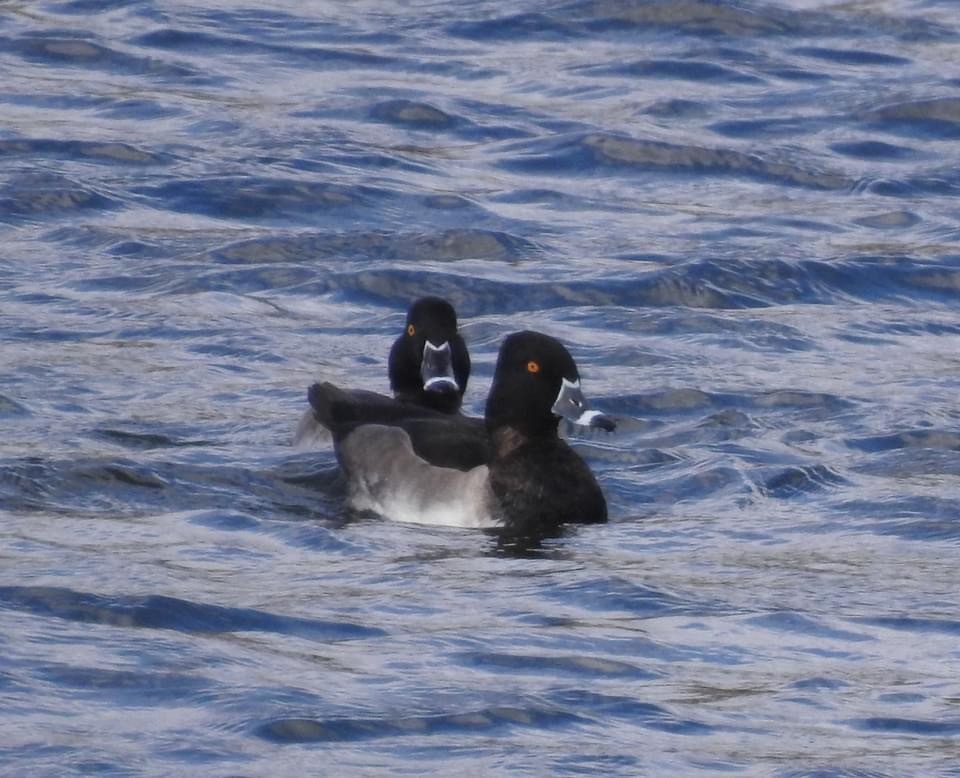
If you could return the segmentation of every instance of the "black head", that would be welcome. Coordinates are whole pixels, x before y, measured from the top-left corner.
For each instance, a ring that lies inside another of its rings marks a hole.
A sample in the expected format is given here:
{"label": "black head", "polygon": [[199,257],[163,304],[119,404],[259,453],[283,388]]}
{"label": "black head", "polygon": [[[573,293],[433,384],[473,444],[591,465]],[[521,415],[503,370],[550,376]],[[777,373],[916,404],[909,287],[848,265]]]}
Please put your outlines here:
{"label": "black head", "polygon": [[389,356],[389,373],[391,388],[396,399],[451,413],[459,410],[470,373],[470,360],[466,346],[458,331],[456,313],[448,301],[435,297],[423,297],[414,302],[408,312],[404,331],[394,343]]}
{"label": "black head", "polygon": [[501,346],[485,413],[486,424],[489,431],[510,427],[527,438],[556,436],[560,418],[565,417],[576,423],[611,430],[616,426],[611,419],[598,412],[586,410],[580,386],[580,376],[575,362],[565,347],[556,339],[538,332],[524,331],[509,335]]}

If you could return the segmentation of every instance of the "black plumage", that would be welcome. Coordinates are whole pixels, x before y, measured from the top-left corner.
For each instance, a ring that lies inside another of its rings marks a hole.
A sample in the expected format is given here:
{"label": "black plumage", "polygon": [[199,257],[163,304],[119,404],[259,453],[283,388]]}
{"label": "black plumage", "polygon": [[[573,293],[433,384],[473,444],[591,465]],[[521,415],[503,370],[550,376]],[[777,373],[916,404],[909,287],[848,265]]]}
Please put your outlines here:
{"label": "black plumage", "polygon": [[465,342],[459,333],[456,312],[450,303],[438,297],[423,297],[414,302],[408,312],[404,331],[395,341],[390,351],[388,365],[390,385],[395,399],[447,413],[455,413],[460,409],[470,374],[470,358]]}

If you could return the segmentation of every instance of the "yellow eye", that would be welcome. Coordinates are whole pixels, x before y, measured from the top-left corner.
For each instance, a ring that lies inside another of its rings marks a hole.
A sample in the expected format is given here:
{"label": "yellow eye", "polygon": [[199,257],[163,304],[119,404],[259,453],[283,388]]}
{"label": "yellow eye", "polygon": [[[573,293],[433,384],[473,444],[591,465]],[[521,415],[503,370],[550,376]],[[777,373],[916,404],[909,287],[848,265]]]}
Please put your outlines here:
{"label": "yellow eye", "polygon": [[532,360],[527,363],[527,369],[529,373],[535,374],[540,371],[540,366],[538,362]]}
{"label": "yellow eye", "polygon": [[416,329],[414,325],[412,324],[408,324],[407,331],[408,336],[412,336],[416,333]]}

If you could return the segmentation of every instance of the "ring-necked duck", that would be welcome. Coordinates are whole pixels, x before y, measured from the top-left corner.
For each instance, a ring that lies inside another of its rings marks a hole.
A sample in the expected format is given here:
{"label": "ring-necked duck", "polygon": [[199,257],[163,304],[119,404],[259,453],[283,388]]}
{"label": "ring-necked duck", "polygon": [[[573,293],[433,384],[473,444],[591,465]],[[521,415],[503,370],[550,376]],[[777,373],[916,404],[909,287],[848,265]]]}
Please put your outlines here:
{"label": "ring-necked duck", "polygon": [[581,425],[613,430],[616,422],[599,412],[586,410],[577,366],[566,348],[555,338],[528,330],[508,336],[501,346],[483,420],[446,415],[413,406],[368,404],[354,392],[345,392],[330,384],[314,384],[307,393],[318,421],[332,431],[338,458],[347,476],[350,502],[356,509],[371,510],[390,519],[422,523],[499,528],[510,534],[534,535],[551,533],[564,523],[593,523],[607,521],[605,499],[589,467],[557,433],[561,416]]}
{"label": "ring-necked duck", "polygon": [[438,297],[423,297],[414,302],[408,312],[404,333],[394,343],[389,354],[389,380],[395,399],[448,413],[455,413],[460,409],[470,373],[470,357],[465,343],[459,333],[456,312],[450,303]]}
{"label": "ring-necked duck", "polygon": [[[428,296],[417,300],[409,307],[403,332],[394,342],[389,353],[388,370],[390,385],[395,400],[453,415],[460,410],[470,373],[470,358],[465,342],[459,333],[456,313],[452,305],[442,298]],[[323,426],[319,426],[313,410],[308,410],[301,419],[294,436],[293,444],[298,447],[329,438]],[[389,397],[367,390],[354,390],[350,393],[360,405],[389,407],[394,404]]]}

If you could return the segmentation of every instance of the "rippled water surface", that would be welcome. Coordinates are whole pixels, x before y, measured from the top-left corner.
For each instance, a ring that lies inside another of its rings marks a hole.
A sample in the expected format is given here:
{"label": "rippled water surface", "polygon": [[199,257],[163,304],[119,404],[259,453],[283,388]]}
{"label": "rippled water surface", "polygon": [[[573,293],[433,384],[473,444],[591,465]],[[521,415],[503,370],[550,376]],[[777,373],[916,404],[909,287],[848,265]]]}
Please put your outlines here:
{"label": "rippled water surface", "polygon": [[[650,775],[849,776],[960,775],[960,393],[960,18],[954,0],[735,2],[728,0],[592,0],[477,3],[11,0],[0,3],[0,765],[14,775]],[[411,299],[440,294],[456,303],[475,364],[466,406],[481,414],[499,340],[521,327],[548,331],[570,346],[595,406],[625,418],[617,434],[573,439],[608,495],[611,523],[574,529],[536,549],[514,554],[479,532],[402,525],[349,513],[330,446],[295,449],[289,443],[313,379],[386,390],[386,353]]]}

